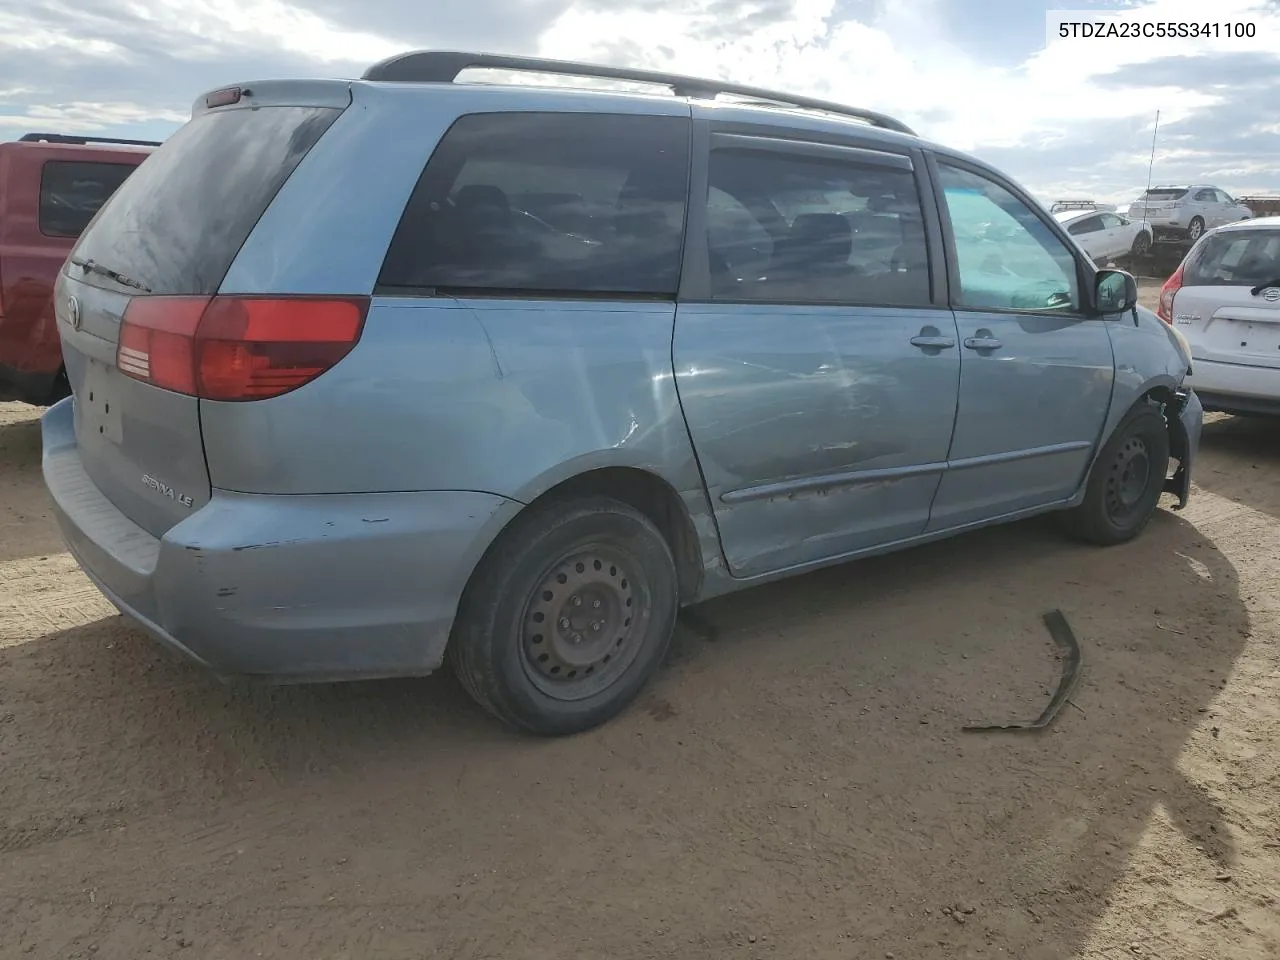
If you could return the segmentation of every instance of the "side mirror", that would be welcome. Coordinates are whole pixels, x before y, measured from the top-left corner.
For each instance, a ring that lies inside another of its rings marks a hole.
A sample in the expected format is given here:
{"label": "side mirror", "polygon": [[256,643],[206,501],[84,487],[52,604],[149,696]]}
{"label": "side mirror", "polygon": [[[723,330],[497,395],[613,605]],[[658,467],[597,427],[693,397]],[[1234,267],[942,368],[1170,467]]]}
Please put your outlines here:
{"label": "side mirror", "polygon": [[1133,310],[1138,302],[1138,286],[1135,277],[1124,270],[1102,269],[1096,273],[1094,304],[1099,313],[1108,314]]}

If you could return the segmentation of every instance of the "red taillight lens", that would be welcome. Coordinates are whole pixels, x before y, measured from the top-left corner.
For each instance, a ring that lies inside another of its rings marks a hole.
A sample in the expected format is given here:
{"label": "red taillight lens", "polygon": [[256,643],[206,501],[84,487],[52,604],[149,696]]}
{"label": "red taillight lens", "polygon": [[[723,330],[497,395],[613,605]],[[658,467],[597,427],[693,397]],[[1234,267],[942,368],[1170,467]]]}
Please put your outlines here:
{"label": "red taillight lens", "polygon": [[1184,271],[1184,266],[1180,264],[1176,271],[1168,279],[1162,287],[1160,292],[1157,313],[1160,319],[1171,326],[1173,322],[1172,311],[1174,298],[1183,283]]}
{"label": "red taillight lens", "polygon": [[129,303],[120,331],[116,362],[122,373],[166,389],[210,400],[239,401],[269,398],[289,392],[321,375],[346,356],[358,341],[368,307],[368,298],[137,297]]}
{"label": "red taillight lens", "polygon": [[193,395],[197,392],[194,376],[194,340],[202,315],[210,300],[206,297],[136,297],[130,301],[119,331],[116,362],[123,373],[171,391]]}

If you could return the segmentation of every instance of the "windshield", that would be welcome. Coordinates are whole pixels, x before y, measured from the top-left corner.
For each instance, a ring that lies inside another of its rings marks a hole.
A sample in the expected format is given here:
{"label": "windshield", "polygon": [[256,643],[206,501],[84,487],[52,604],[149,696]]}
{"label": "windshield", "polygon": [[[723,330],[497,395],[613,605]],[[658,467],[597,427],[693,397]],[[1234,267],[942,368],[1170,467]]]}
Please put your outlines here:
{"label": "windshield", "polygon": [[1170,201],[1180,199],[1186,195],[1188,191],[1186,188],[1153,188],[1145,192],[1142,199],[1148,201]]}
{"label": "windshield", "polygon": [[1211,236],[1205,240],[1200,252],[1186,267],[1184,281],[1185,286],[1254,286],[1280,279],[1280,229],[1227,232]]}

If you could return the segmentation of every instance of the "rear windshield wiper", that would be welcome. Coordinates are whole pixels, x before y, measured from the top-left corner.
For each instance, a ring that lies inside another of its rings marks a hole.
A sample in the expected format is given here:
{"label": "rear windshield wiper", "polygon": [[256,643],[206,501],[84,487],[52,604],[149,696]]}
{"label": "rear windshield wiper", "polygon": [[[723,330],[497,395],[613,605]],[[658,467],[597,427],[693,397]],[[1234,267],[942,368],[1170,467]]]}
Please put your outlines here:
{"label": "rear windshield wiper", "polygon": [[1272,287],[1280,287],[1280,279],[1273,279],[1259,284],[1251,289],[1251,295],[1257,296],[1265,289]]}
{"label": "rear windshield wiper", "polygon": [[87,273],[93,273],[107,277],[122,285],[136,289],[146,293],[152,293],[151,289],[139,282],[117,271],[113,270],[98,263],[92,259],[84,260],[72,257],[69,262]]}

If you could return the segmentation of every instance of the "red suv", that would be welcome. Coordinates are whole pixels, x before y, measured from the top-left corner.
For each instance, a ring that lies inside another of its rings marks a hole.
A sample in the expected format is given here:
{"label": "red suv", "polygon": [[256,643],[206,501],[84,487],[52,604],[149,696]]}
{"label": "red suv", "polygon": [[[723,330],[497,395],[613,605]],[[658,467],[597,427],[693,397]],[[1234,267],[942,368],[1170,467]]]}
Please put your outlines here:
{"label": "red suv", "polygon": [[81,232],[110,195],[159,144],[154,142],[33,133],[13,142],[0,142],[0,401],[20,400],[37,405],[50,404],[68,393],[52,305],[54,279]]}

